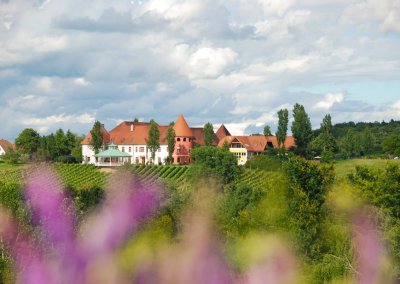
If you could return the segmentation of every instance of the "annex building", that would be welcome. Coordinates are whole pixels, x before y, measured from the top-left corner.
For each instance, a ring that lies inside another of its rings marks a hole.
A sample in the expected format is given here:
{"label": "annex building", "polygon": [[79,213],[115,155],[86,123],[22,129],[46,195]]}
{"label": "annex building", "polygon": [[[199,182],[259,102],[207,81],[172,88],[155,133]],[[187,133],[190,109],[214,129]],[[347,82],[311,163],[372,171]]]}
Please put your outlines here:
{"label": "annex building", "polygon": [[[91,146],[91,136],[90,131],[82,142],[82,147],[83,163],[87,163],[94,164],[98,166],[119,166],[125,163],[138,164],[146,164],[150,163],[159,164],[165,164],[168,156],[167,134],[168,126],[158,125],[160,136],[160,147],[156,153],[154,162],[151,159],[151,154],[147,146],[150,122],[142,122],[124,121],[108,132],[102,124],[101,131],[103,138],[103,147],[99,153],[95,154]],[[213,145],[220,147],[227,143],[231,152],[235,153],[238,158],[238,164],[241,165],[253,157],[260,154],[269,147],[277,148],[276,138],[273,136],[232,136],[223,124],[222,124],[213,137]],[[203,127],[189,127],[184,117],[180,115],[174,125],[175,137],[175,147],[172,158],[174,164],[187,164],[191,163],[191,151],[195,145],[205,145],[205,136]],[[287,137],[285,145],[286,149],[294,146],[293,137]]]}
{"label": "annex building", "polygon": [[0,139],[0,155],[2,155],[6,153],[9,149],[13,149],[14,147],[14,145],[8,141],[4,139]]}

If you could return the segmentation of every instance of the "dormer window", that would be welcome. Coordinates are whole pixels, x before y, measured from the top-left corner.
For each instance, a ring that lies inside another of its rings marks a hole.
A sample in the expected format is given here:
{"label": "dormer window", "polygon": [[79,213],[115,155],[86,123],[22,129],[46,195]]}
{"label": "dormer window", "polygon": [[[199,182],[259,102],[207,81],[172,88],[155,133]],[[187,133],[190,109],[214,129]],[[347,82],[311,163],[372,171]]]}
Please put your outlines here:
{"label": "dormer window", "polygon": [[178,136],[177,141],[180,141],[180,138]]}

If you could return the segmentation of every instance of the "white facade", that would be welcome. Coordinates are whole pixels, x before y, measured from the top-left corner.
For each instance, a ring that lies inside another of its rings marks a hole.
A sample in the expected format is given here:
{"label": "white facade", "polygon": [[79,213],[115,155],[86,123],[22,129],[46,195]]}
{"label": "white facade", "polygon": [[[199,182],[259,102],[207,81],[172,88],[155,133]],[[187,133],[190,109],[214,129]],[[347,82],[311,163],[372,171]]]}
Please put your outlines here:
{"label": "white facade", "polygon": [[5,152],[3,148],[2,147],[1,145],[0,147],[0,155],[6,154],[5,153]]}
{"label": "white facade", "polygon": [[[119,151],[128,153],[128,154],[132,155],[130,162],[132,164],[146,164],[151,163],[151,153],[146,145],[117,145]],[[90,145],[82,145],[82,149],[83,163],[95,164],[96,165],[98,164],[96,160],[95,154],[93,150]],[[168,156],[168,149],[167,145],[161,145],[158,151],[156,151],[154,164],[164,164]]]}

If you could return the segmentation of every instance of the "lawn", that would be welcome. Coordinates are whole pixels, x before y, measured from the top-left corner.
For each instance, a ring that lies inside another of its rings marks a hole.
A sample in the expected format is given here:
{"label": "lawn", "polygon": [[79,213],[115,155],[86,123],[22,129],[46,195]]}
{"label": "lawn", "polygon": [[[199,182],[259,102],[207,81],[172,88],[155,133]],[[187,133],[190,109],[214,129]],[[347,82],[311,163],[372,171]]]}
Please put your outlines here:
{"label": "lawn", "polygon": [[0,169],[7,169],[19,167],[22,165],[20,164],[18,164],[16,165],[4,163],[3,161],[0,161]]}
{"label": "lawn", "polygon": [[349,160],[345,160],[335,163],[335,168],[336,176],[338,180],[341,180],[346,178],[348,174],[355,170],[356,166],[364,165],[367,166],[377,168],[384,169],[388,163],[394,163],[400,165],[400,160],[375,159],[353,159]]}

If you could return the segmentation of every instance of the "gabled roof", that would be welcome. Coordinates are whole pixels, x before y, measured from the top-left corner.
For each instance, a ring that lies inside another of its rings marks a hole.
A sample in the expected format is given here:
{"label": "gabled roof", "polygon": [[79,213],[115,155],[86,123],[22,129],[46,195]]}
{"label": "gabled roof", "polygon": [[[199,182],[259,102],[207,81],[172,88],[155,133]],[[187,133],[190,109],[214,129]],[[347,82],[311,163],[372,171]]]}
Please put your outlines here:
{"label": "gabled roof", "polygon": [[[205,145],[205,139],[204,128],[200,127],[194,127],[196,128],[191,127],[192,135],[193,136],[195,140],[194,141],[195,143],[201,145]],[[219,140],[215,133],[213,136],[213,145],[217,147]]]}
{"label": "gabled roof", "polygon": [[[103,144],[107,144],[112,141],[114,143],[118,145],[146,145],[148,138],[148,134],[150,127],[150,123],[146,122],[138,122],[124,121],[108,132],[107,131],[108,138],[107,142],[103,140]],[[166,140],[168,126],[162,126],[158,125],[160,133],[160,145],[167,145],[167,138]],[[85,140],[81,143],[87,145],[91,142],[85,138]],[[91,138],[90,131],[87,137]],[[88,141],[89,143],[83,143]]]}
{"label": "gabled roof", "polygon": [[[284,143],[285,149],[288,149],[296,146],[295,144],[294,137],[292,136],[287,136]],[[277,148],[278,146],[277,140],[276,136],[266,136],[267,138],[267,142],[271,142],[273,144],[274,148]]]}
{"label": "gabled roof", "polygon": [[222,139],[227,136],[231,136],[230,132],[228,131],[224,125],[223,123],[219,128],[216,133],[215,133],[218,139],[218,141]]}
{"label": "gabled roof", "polygon": [[[230,147],[233,142],[239,142],[247,151],[252,152],[261,152],[268,148],[268,142],[271,142],[274,148],[277,148],[277,141],[275,136],[227,136],[220,140],[217,146],[222,147],[226,141]],[[293,136],[287,136],[285,142],[285,148],[288,149],[295,146]]]}
{"label": "gabled roof", "polygon": [[193,136],[192,132],[183,116],[184,115],[179,115],[178,119],[177,120],[174,125],[174,130],[177,137],[191,137]]}
{"label": "gabled roof", "polygon": [[12,144],[8,141],[4,139],[0,139],[0,143],[1,149],[2,147],[5,152],[9,149],[11,149],[15,148],[13,144]]}
{"label": "gabled roof", "polygon": [[[104,124],[101,124],[100,131],[102,133],[103,137],[103,144],[108,144],[110,141],[110,136],[106,129],[105,130]],[[90,145],[92,137],[91,132],[90,134],[90,130],[89,132],[86,136],[81,143],[83,145]]]}

